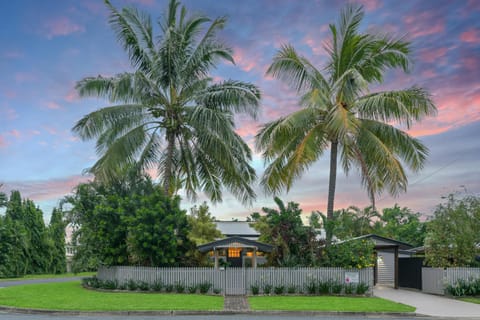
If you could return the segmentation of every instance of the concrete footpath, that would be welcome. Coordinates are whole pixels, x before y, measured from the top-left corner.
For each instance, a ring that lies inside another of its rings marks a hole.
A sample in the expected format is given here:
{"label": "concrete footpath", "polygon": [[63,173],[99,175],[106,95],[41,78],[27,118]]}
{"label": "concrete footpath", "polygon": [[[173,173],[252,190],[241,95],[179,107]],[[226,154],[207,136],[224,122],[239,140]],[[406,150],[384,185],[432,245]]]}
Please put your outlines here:
{"label": "concrete footpath", "polygon": [[480,319],[480,304],[469,303],[441,296],[433,295],[411,290],[395,289],[387,287],[374,287],[374,296],[375,296],[416,307],[416,315],[422,315],[440,317]]}

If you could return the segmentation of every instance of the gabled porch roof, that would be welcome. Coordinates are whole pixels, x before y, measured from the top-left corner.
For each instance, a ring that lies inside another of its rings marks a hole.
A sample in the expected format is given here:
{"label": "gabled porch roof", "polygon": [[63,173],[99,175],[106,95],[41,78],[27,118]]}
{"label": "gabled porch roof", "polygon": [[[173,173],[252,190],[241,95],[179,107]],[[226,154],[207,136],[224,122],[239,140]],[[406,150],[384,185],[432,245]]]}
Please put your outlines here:
{"label": "gabled porch roof", "polygon": [[255,248],[259,251],[266,252],[270,252],[273,250],[273,246],[267,244],[252,240],[236,236],[230,237],[218,240],[205,244],[201,245],[196,248],[203,253],[215,250],[217,248],[239,247],[250,248]]}

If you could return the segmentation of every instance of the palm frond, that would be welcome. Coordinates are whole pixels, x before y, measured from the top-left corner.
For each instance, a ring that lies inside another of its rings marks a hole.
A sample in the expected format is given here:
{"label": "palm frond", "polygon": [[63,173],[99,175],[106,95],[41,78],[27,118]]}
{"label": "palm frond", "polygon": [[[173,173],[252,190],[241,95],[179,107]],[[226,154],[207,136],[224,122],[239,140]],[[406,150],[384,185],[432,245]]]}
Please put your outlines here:
{"label": "palm frond", "polygon": [[75,124],[72,130],[84,140],[92,139],[100,136],[105,131],[114,128],[116,128],[117,124],[122,124],[122,129],[138,125],[143,122],[143,120],[146,115],[143,106],[139,105],[119,105],[117,106],[106,107],[93,112],[85,116]]}
{"label": "palm frond", "polygon": [[217,109],[226,112],[236,112],[234,113],[242,112],[256,118],[258,112],[260,99],[261,99],[261,94],[258,88],[252,84],[239,81],[229,80],[218,84],[214,84],[208,87],[206,90],[198,92],[195,98],[198,104]]}
{"label": "palm frond", "polygon": [[360,117],[379,121],[388,122],[394,121],[407,127],[410,128],[413,122],[421,120],[426,117],[435,115],[437,111],[431,96],[426,90],[415,86],[407,89],[397,91],[377,92],[360,98],[356,104],[356,108]]}
{"label": "palm frond", "polygon": [[299,56],[294,48],[290,45],[283,45],[273,59],[272,63],[267,70],[267,74],[286,82],[294,88],[297,92],[307,91],[313,88],[321,88],[328,87],[328,83],[321,74],[307,59],[302,56]]}

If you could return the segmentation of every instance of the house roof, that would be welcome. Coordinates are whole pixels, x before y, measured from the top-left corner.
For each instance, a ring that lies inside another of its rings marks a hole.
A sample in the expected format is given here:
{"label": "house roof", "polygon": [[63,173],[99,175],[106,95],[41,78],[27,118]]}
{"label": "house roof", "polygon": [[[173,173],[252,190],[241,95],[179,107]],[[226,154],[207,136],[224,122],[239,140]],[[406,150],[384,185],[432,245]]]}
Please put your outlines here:
{"label": "house roof", "polygon": [[237,236],[251,238],[258,238],[260,235],[260,233],[250,226],[250,223],[245,221],[216,221],[217,228],[224,236],[229,237]]}
{"label": "house roof", "polygon": [[407,243],[388,238],[374,234],[367,234],[369,235],[365,235],[340,242],[340,243],[354,240],[363,239],[369,239],[375,242],[376,246],[376,247],[389,246],[398,246],[399,249],[406,250],[413,248],[413,246]]}
{"label": "house roof", "polygon": [[211,251],[216,248],[239,247],[243,247],[257,248],[257,250],[264,252],[270,252],[273,250],[273,246],[256,241],[236,236],[232,236],[234,237],[230,237],[218,240],[205,244],[201,245],[196,248],[203,253]]}

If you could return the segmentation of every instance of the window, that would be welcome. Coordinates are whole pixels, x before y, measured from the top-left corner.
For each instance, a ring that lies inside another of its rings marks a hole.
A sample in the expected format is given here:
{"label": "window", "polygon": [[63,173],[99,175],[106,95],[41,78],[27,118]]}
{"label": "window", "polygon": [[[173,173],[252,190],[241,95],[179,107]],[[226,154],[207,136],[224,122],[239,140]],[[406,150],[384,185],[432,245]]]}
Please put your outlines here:
{"label": "window", "polygon": [[234,258],[238,258],[240,257],[241,249],[242,248],[229,248],[228,251],[228,257]]}

